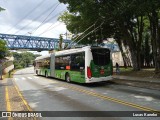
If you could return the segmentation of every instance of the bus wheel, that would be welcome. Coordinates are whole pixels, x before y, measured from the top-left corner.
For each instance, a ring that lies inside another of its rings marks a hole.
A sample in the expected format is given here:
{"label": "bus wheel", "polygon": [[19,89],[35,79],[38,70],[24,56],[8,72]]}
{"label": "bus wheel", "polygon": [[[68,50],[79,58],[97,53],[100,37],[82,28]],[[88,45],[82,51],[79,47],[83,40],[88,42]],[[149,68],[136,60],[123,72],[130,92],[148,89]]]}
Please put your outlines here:
{"label": "bus wheel", "polygon": [[67,82],[70,82],[70,77],[68,73],[67,72],[65,79]]}
{"label": "bus wheel", "polygon": [[47,78],[48,77],[48,73],[46,71],[45,73],[45,77]]}
{"label": "bus wheel", "polygon": [[38,75],[38,70],[36,70],[36,75]]}

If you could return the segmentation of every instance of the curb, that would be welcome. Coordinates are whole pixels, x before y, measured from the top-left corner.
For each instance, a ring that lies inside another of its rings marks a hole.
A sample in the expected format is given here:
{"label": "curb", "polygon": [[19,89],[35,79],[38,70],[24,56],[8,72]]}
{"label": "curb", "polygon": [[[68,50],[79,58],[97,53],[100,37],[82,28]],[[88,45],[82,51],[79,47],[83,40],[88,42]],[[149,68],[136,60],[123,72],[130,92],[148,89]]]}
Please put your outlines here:
{"label": "curb", "polygon": [[113,76],[114,79],[118,79],[127,81],[136,82],[141,82],[145,83],[143,82],[147,83],[156,84],[160,84],[160,81],[150,80],[141,80],[145,78],[139,78],[135,77],[134,79],[134,77],[122,76]]}

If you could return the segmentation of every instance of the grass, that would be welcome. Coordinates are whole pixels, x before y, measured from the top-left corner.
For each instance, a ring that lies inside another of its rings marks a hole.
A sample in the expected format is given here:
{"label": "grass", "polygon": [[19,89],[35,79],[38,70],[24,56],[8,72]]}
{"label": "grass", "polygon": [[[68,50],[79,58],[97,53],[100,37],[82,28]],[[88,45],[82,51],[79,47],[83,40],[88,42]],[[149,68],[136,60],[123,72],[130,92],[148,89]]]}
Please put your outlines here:
{"label": "grass", "polygon": [[125,67],[120,67],[120,71],[123,72],[129,72],[133,71],[133,68],[131,67],[123,68]]}
{"label": "grass", "polygon": [[160,78],[160,75],[156,75],[155,72],[156,71],[152,68],[146,68],[139,71],[133,71],[133,68],[129,67],[126,69],[122,67],[120,69],[120,75],[128,76],[137,77],[141,77],[152,78],[156,77],[154,78]]}
{"label": "grass", "polygon": [[3,79],[8,78],[9,78],[9,73],[8,73],[4,75],[3,74]]}
{"label": "grass", "polygon": [[13,78],[13,74],[18,70],[20,69],[15,69],[17,70],[12,70],[9,76],[9,73],[6,73],[4,76],[3,74],[3,79],[8,78]]}

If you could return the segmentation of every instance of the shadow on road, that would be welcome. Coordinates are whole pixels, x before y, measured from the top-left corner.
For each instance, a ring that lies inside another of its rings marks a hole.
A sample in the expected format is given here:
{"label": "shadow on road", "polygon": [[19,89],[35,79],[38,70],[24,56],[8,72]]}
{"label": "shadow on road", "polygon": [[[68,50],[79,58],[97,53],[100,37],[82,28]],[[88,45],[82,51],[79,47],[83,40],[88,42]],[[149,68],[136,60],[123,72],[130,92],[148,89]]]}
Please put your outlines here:
{"label": "shadow on road", "polygon": [[[71,82],[67,84],[72,84],[81,86],[90,87],[90,88],[95,87],[102,87],[112,85],[115,83],[111,81],[102,81],[102,82],[88,83],[81,83]],[[61,79],[50,77],[47,78],[51,80],[52,79],[62,82],[67,83],[66,81]],[[40,76],[40,77],[44,77],[45,78],[44,76]],[[36,74],[35,76],[37,76]]]}

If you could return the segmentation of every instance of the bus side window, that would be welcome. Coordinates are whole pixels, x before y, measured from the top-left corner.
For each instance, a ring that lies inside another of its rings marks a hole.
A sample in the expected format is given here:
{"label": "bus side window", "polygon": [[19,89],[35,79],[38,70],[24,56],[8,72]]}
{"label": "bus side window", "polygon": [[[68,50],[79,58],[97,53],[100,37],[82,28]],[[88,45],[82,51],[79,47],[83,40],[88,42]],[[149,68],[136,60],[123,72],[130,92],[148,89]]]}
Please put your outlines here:
{"label": "bus side window", "polygon": [[71,55],[71,70],[78,70],[78,71],[83,69],[84,67],[84,54],[82,53],[78,53],[80,54],[75,54]]}
{"label": "bus side window", "polygon": [[55,69],[60,69],[60,63],[59,65],[60,62],[59,57],[56,57],[55,60]]}
{"label": "bus side window", "polygon": [[83,67],[85,67],[85,56],[83,52],[80,57],[80,65],[81,69]]}
{"label": "bus side window", "polygon": [[66,56],[61,57],[63,56],[60,57],[56,57],[55,62],[55,69],[60,69],[58,70],[66,69],[66,66],[68,66],[70,62],[70,55]]}
{"label": "bus side window", "polygon": [[74,55],[71,55],[71,70],[76,70],[75,59],[76,55],[75,57],[76,54],[72,54]]}
{"label": "bus side window", "polygon": [[70,55],[66,56],[63,56],[63,60],[64,66],[69,66],[70,64]]}

